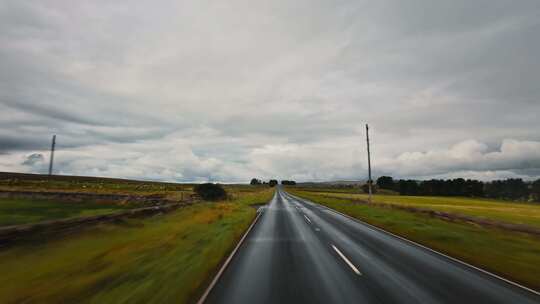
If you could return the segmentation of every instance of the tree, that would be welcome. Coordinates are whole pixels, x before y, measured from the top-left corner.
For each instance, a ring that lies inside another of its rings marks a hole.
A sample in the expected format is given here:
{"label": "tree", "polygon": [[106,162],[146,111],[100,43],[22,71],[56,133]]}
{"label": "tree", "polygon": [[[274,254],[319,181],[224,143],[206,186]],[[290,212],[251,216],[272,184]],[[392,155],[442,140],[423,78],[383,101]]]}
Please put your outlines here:
{"label": "tree", "polygon": [[196,193],[204,200],[215,201],[219,200],[223,200],[227,198],[227,194],[225,190],[223,189],[221,185],[217,184],[209,183],[203,183],[205,184],[200,184],[195,186],[194,189],[195,193]]}
{"label": "tree", "polygon": [[278,181],[274,179],[271,179],[269,182],[270,187],[274,187],[274,186],[278,185]]}
{"label": "tree", "polygon": [[414,180],[404,180],[400,179],[398,182],[398,190],[401,196],[402,195],[418,195],[418,192],[419,188],[418,183]]}
{"label": "tree", "polygon": [[388,176],[382,176],[377,179],[376,183],[379,188],[384,189],[393,190],[394,188],[394,181],[392,177]]}
{"label": "tree", "polygon": [[296,182],[294,181],[286,180],[282,180],[281,183],[283,185],[296,185]]}
{"label": "tree", "polygon": [[253,178],[250,183],[250,185],[260,185],[262,184],[261,180],[257,179],[258,178]]}
{"label": "tree", "polygon": [[531,184],[531,191],[532,199],[537,202],[540,202],[540,179],[538,179]]}
{"label": "tree", "polygon": [[514,200],[519,199],[523,199],[528,197],[529,193],[527,185],[522,179],[508,179],[504,180],[496,180],[489,183],[485,184],[484,191],[487,197],[509,199]]}
{"label": "tree", "polygon": [[[368,194],[369,192],[369,185],[370,184],[366,183],[362,185],[361,188],[362,189],[364,193]],[[373,184],[372,187],[372,194],[378,193],[377,192],[377,187],[373,187]]]}

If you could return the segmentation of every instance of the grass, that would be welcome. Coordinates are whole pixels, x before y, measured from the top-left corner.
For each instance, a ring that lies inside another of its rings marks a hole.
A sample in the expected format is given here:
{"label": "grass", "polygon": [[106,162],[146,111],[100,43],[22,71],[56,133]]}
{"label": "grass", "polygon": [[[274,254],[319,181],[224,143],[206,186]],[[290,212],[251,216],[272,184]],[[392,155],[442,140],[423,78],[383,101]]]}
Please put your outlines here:
{"label": "grass", "polygon": [[256,210],[250,204],[270,201],[273,190],[252,187],[250,191],[246,188],[234,189],[234,201],[211,203],[202,203],[181,209],[169,214],[145,219],[134,219],[118,224],[105,224],[64,238],[0,250],[0,268],[2,272],[0,279],[0,303],[183,303],[194,300],[202,288],[254,218]]}
{"label": "grass", "polygon": [[0,227],[4,226],[24,224],[58,219],[98,215],[111,213],[129,208],[127,205],[111,204],[100,204],[92,202],[62,202],[54,200],[44,200],[13,198],[0,198]]}
{"label": "grass", "polygon": [[113,194],[150,195],[150,194],[177,195],[179,192],[192,193],[193,185],[173,183],[131,180],[95,177],[67,176],[53,176],[34,174],[6,173],[0,172],[0,190],[20,191],[67,192],[81,192],[90,193]]}
{"label": "grass", "polygon": [[[33,174],[5,173],[0,172],[0,191],[51,192],[101,194],[148,195],[156,194],[172,200],[182,200],[188,198],[193,192],[193,185],[171,183],[140,181],[93,177],[67,176],[52,176]],[[16,225],[58,219],[107,214],[129,208],[144,207],[144,203],[117,204],[113,201],[107,202],[90,199],[80,202],[68,198],[62,199],[57,198],[45,199],[41,198],[29,199],[27,194],[22,198],[0,198],[0,226]],[[227,185],[226,187],[232,198],[236,198],[246,193],[252,192],[255,188],[245,185]]]}
{"label": "grass", "polygon": [[324,205],[417,242],[491,271],[536,289],[540,289],[540,239],[521,233],[510,232],[494,229],[487,229],[477,226],[449,222],[427,216],[410,213],[405,211],[351,203],[351,199],[330,197],[305,191],[288,190],[292,193]]}
{"label": "grass", "polygon": [[[467,215],[510,223],[517,224],[524,224],[540,228],[540,204],[528,203],[522,203],[488,199],[457,197],[440,197],[418,196],[380,195],[373,195],[373,202],[410,206],[445,212]],[[364,194],[325,192],[319,191],[318,194],[349,199],[356,199],[367,200],[368,196]]]}

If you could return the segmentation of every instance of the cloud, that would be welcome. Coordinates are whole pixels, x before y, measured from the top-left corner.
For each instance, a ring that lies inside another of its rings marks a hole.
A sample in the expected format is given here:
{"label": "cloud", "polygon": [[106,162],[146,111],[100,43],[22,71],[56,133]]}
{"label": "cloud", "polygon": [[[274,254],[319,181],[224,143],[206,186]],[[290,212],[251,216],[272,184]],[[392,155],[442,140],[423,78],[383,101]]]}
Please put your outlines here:
{"label": "cloud", "polygon": [[37,153],[33,153],[33,154],[28,155],[24,161],[23,160],[22,165],[29,166],[33,166],[39,163],[40,163],[44,162],[44,158],[42,154]]}
{"label": "cloud", "polygon": [[515,3],[499,0],[435,2],[429,1],[288,1],[258,2],[241,0],[222,3],[207,1],[134,1],[128,6],[121,2],[100,0],[82,4],[64,0],[44,2],[5,0],[0,5],[0,170],[43,170],[20,165],[25,156],[36,152],[46,155],[52,134],[58,134],[59,169],[62,173],[187,181],[200,180],[245,181],[252,176],[293,178],[301,180],[365,178],[364,122],[372,125],[374,158],[381,171],[404,176],[452,175],[458,172],[481,174],[540,176],[536,170],[540,123],[539,61],[540,41],[535,38],[540,30],[540,6],[537,1],[526,0]]}
{"label": "cloud", "polygon": [[526,176],[530,179],[537,176],[538,170],[532,175],[519,174],[528,170],[531,171],[540,169],[540,142],[530,141],[521,141],[505,139],[498,150],[490,151],[487,145],[474,140],[469,140],[458,143],[445,150],[433,150],[425,152],[405,152],[392,159],[380,159],[381,170],[405,177],[410,176],[422,177],[431,176],[454,176],[458,174],[486,178],[505,175],[510,176]]}

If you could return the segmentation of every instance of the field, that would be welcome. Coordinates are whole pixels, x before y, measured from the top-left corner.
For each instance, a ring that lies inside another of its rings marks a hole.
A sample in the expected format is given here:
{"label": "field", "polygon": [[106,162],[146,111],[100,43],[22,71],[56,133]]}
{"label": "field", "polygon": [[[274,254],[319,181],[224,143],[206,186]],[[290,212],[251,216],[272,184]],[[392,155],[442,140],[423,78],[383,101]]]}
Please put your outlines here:
{"label": "field", "polygon": [[196,296],[203,285],[245,230],[255,215],[256,209],[249,204],[266,202],[272,197],[271,189],[249,194],[230,202],[214,203],[203,203],[181,209],[170,214],[141,220],[130,220],[120,224],[109,224],[100,226],[73,236],[40,244],[28,244],[0,251],[0,268],[4,271],[0,281],[0,303],[37,303],[52,302],[97,303],[157,303],[172,302],[183,303]]}
{"label": "field", "polygon": [[[143,196],[151,195],[172,200],[181,200],[189,197],[192,193],[193,185],[153,182],[137,181],[117,179],[70,176],[52,176],[28,174],[4,173],[0,172],[0,192],[24,192],[24,196],[16,194],[11,197],[0,197],[0,226],[26,224],[44,221],[107,214],[131,208],[144,207],[144,203],[132,203],[128,204],[118,199],[104,200],[92,197],[92,195]],[[89,196],[87,198],[74,198],[78,193]],[[63,195],[54,195],[58,193]]]}
{"label": "field", "polygon": [[123,179],[103,178],[72,176],[52,176],[32,174],[24,174],[0,172],[0,190],[16,191],[53,192],[66,192],[110,194],[149,195],[153,194],[170,195],[176,197],[180,192],[192,193],[193,185],[159,182],[127,180]]}
{"label": "field", "polygon": [[[377,195],[373,195],[373,202],[378,203],[383,203],[424,208],[432,210],[468,215],[472,216],[515,224],[524,224],[534,226],[540,228],[540,204],[528,203],[517,203],[505,201],[475,198],[453,197],[404,196],[394,195]],[[331,191],[324,191],[319,189],[316,193],[322,196],[350,199],[363,200],[368,200],[367,194],[337,192]]]}
{"label": "field", "polygon": [[24,198],[0,198],[0,226],[16,225],[39,222],[49,220],[106,214],[131,208],[131,206],[115,204],[99,204],[91,201],[75,202],[64,202],[53,200],[40,200]]}
{"label": "field", "polygon": [[[0,303],[182,303],[194,301],[209,281],[226,255],[230,252],[256,214],[256,205],[268,202],[273,194],[273,188],[232,185],[225,186],[230,196],[228,200],[220,202],[200,202],[169,213],[145,218],[134,218],[112,223],[103,223],[68,233],[39,239],[33,238],[17,245],[0,248]],[[4,222],[19,223],[111,212],[130,207],[113,204],[97,204],[90,202],[62,202],[15,199],[0,201],[0,217]],[[191,185],[137,182],[109,180],[86,178],[36,182],[43,176],[36,176],[22,182],[20,178],[9,190],[18,189],[46,191],[77,192],[91,188],[100,193],[108,193],[165,194],[175,197],[174,189],[191,192]],[[16,214],[16,209],[22,216],[8,219],[5,214]]]}
{"label": "field", "polygon": [[[355,204],[352,199],[363,199],[367,196],[354,194],[338,194],[331,191],[305,191],[309,189],[296,190],[292,187],[287,190],[294,194],[324,205],[425,245],[496,273],[537,289],[540,289],[540,277],[536,274],[540,273],[540,237],[527,234],[488,228],[465,223],[451,222],[416,213],[364,204]],[[450,210],[487,218],[532,224],[537,223],[538,206],[515,203],[454,198],[404,197],[398,196],[375,196],[375,201],[382,202],[389,202],[443,210]]]}

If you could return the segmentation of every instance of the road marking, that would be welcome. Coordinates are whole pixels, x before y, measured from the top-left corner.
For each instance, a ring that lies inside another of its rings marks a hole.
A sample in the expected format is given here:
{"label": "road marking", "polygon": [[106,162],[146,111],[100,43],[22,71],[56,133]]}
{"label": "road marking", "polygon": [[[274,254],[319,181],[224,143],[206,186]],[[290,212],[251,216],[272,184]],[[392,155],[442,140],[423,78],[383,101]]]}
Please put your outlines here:
{"label": "road marking", "polygon": [[320,231],[320,228],[315,228],[315,231]]}
{"label": "road marking", "polygon": [[[316,204],[320,210],[324,211],[326,210],[342,216],[347,218],[359,224],[367,227],[372,229],[372,230],[381,232],[423,249],[435,254],[446,258],[454,262],[471,268],[484,274],[495,278],[505,282],[509,284],[527,291],[536,295],[540,295],[540,292],[522,285],[478,267],[477,267],[459,259],[450,256],[413,241],[380,228],[338,211],[321,205],[320,204]],[[309,204],[307,201],[296,196],[288,194],[292,198]]]}
{"label": "road marking", "polygon": [[346,258],[336,246],[332,245],[333,248],[338,254],[348,265],[357,275],[362,275],[362,273]]}
{"label": "road marking", "polygon": [[310,223],[311,223],[311,220],[305,215],[304,214],[305,219]]}

